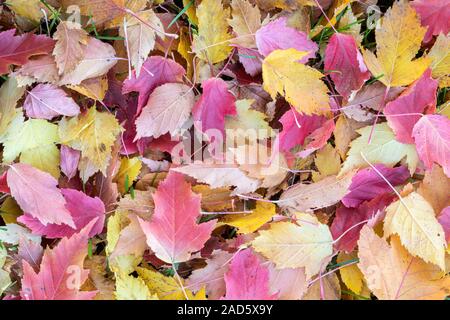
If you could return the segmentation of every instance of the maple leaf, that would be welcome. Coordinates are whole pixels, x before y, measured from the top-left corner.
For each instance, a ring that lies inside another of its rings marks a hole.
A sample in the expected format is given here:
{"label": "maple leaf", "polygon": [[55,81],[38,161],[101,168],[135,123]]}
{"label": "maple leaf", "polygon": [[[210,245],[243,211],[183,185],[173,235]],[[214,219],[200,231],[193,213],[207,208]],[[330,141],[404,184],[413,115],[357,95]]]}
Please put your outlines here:
{"label": "maple leaf", "polygon": [[300,52],[295,49],[289,49],[285,50],[276,50],[272,52],[264,59],[263,66],[263,88],[275,99],[278,93],[286,98],[285,99],[295,107],[297,111],[308,115],[315,114],[324,115],[328,113],[330,109],[326,85],[319,79],[324,76],[318,71],[308,66],[303,65],[298,61],[306,56],[306,52]]}
{"label": "maple leaf", "polygon": [[332,236],[327,225],[319,223],[316,218],[307,214],[297,214],[297,224],[289,222],[282,222],[272,223],[269,229],[260,231],[258,236],[252,242],[252,246],[255,251],[262,254],[275,264],[277,268],[292,268],[305,267],[306,275],[308,279],[319,273],[321,267],[332,254]]}
{"label": "maple leaf", "polygon": [[387,300],[431,300],[444,299],[449,293],[449,277],[441,278],[444,273],[435,266],[424,262],[418,258],[411,256],[401,245],[399,240],[394,236],[391,240],[391,246],[388,245],[386,241],[378,237],[372,229],[366,226],[361,231],[361,236],[358,242],[359,251],[358,255],[360,260],[358,266],[364,275],[369,287],[378,299]]}
{"label": "maple leaf", "polygon": [[185,74],[185,71],[183,67],[174,61],[157,56],[151,56],[143,63],[142,69],[145,71],[140,73],[137,78],[134,71],[130,79],[125,80],[123,84],[122,91],[124,93],[128,93],[134,91],[139,92],[138,108],[136,113],[139,114],[141,109],[146,105],[148,97],[156,87],[166,83],[174,82],[182,82],[182,78]]}
{"label": "maple leaf", "polygon": [[237,114],[235,102],[235,98],[228,90],[226,82],[219,78],[210,78],[202,83],[203,93],[201,97],[195,105],[192,111],[194,122],[201,132],[207,132],[207,130],[214,129],[219,130],[223,135],[224,131],[225,121],[225,116],[230,115],[235,115]]}
{"label": "maple leaf", "polygon": [[255,35],[256,39],[256,43],[259,51],[263,56],[267,56],[272,52],[276,50],[295,49],[301,52],[307,52],[304,56],[299,59],[299,62],[306,63],[310,58],[314,58],[318,47],[316,43],[308,39],[307,35],[303,32],[299,31],[294,28],[287,26],[287,17],[281,17],[265,25],[258,30]]}
{"label": "maple leaf", "polygon": [[65,208],[66,202],[60,190],[56,187],[57,183],[56,179],[47,173],[43,172],[29,165],[20,163],[11,165],[7,175],[7,181],[11,194],[20,206],[23,211],[38,219],[42,224],[46,225],[50,223],[57,224],[66,224],[74,228],[76,228],[70,212]]}
{"label": "maple leaf", "polygon": [[28,117],[45,119],[50,120],[55,117],[60,115],[71,116],[77,116],[80,112],[80,107],[74,102],[72,98],[68,97],[64,91],[56,86],[51,84],[40,84],[30,91],[29,91],[23,106]]}
{"label": "maple leaf", "polygon": [[450,177],[450,159],[449,155],[450,143],[450,119],[444,116],[438,115],[425,115],[414,126],[412,135],[416,143],[417,150],[419,157],[424,163],[426,167],[430,169],[435,161],[442,166],[447,177]]}
{"label": "maple leaf", "polygon": [[278,295],[269,293],[269,272],[267,268],[261,265],[262,264],[258,261],[258,257],[253,254],[251,249],[247,249],[237,253],[232,260],[228,271],[224,276],[226,287],[226,294],[224,298],[226,300],[274,300]]}
{"label": "maple leaf", "polygon": [[144,137],[152,137],[157,138],[166,133],[175,134],[187,120],[194,105],[194,94],[191,88],[183,84],[175,83],[168,83],[160,86],[155,89],[150,96],[146,105],[136,120],[136,128],[137,132],[135,140]]}
{"label": "maple leaf", "polygon": [[423,40],[425,42],[429,42],[434,35],[439,35],[440,33],[447,34],[450,30],[450,11],[449,4],[448,0],[415,0],[411,2],[411,5],[416,11],[420,17],[423,26],[428,26],[427,31]]}
{"label": "maple leaf", "polygon": [[150,222],[138,218],[142,228],[147,238],[147,242],[149,246],[155,253],[158,258],[169,263],[175,263],[189,260],[192,252],[200,250],[208,238],[215,224],[215,220],[200,224],[196,224],[196,220],[200,213],[200,197],[192,193],[190,186],[180,173],[170,172],[166,179],[160,183],[157,190],[153,196],[155,206],[155,210]]}
{"label": "maple leaf", "polygon": [[25,225],[34,233],[51,239],[56,238],[69,237],[78,232],[94,219],[96,219],[96,223],[92,227],[89,233],[89,237],[92,237],[102,232],[105,218],[105,208],[103,203],[98,197],[92,198],[79,191],[72,189],[61,189],[61,192],[66,202],[65,207],[70,213],[76,228],[73,228],[64,224],[59,225],[50,223],[45,225],[37,219],[27,212],[17,220]]}
{"label": "maple leaf", "polygon": [[391,127],[396,135],[396,139],[400,142],[413,144],[414,140],[412,136],[413,127],[420,118],[422,112],[430,113],[434,113],[436,104],[436,94],[438,83],[431,78],[431,70],[427,70],[422,76],[421,78],[414,83],[397,98],[386,105],[384,112],[387,118],[389,126]]}
{"label": "maple leaf", "polygon": [[84,31],[78,23],[67,21],[63,21],[57,25],[59,26],[54,34],[54,38],[56,41],[55,47],[53,53],[58,70],[59,75],[66,74],[72,72],[81,61],[83,59],[85,52],[85,47],[87,46],[89,38],[88,34]]}
{"label": "maple leaf", "polygon": [[94,219],[84,228],[78,233],[69,238],[63,238],[54,249],[46,249],[43,256],[39,272],[35,272],[28,262],[23,259],[23,269],[22,288],[20,293],[22,300],[90,300],[96,295],[96,291],[80,291],[80,287],[84,283],[88,276],[89,271],[83,268],[83,262],[87,254],[87,250],[89,234],[96,221]]}
{"label": "maple leaf", "polygon": [[334,83],[338,92],[345,98],[348,98],[353,91],[357,91],[363,86],[364,82],[370,78],[370,73],[364,63],[363,58],[359,50],[355,41],[352,36],[338,33],[335,33],[331,38],[327,46],[325,53],[325,59],[324,66],[325,72],[330,72],[330,76]]}
{"label": "maple leaf", "polygon": [[10,64],[19,66],[25,64],[29,59],[31,57],[35,55],[46,54],[52,51],[54,46],[54,40],[44,35],[35,35],[31,33],[26,33],[19,36],[14,35],[16,31],[14,28],[0,33],[0,42],[2,43],[2,47],[0,50],[0,75],[8,73]]}
{"label": "maple leaf", "polygon": [[232,49],[229,43],[232,37],[228,32],[228,27],[227,20],[230,15],[230,9],[223,9],[222,0],[204,0],[197,8],[196,12],[198,19],[198,34],[194,35],[194,39],[192,45],[193,52],[201,59],[214,64],[225,60],[228,56]]}
{"label": "maple leaf", "polygon": [[395,233],[399,235],[402,243],[412,254],[423,258],[426,262],[430,262],[435,264],[445,271],[445,252],[446,246],[445,235],[442,227],[438,222],[434,211],[430,204],[420,195],[416,192],[412,192],[407,196],[391,204],[386,210],[387,214],[384,223],[384,235],[388,236]]}
{"label": "maple leaf", "polygon": [[107,168],[108,162],[111,157],[110,151],[118,135],[121,131],[121,128],[113,115],[106,113],[99,112],[92,106],[86,113],[70,119],[63,118],[60,122],[59,127],[59,135],[62,143],[67,145],[77,150],[81,151],[81,156],[90,160],[95,169],[94,172],[98,170],[104,173]]}
{"label": "maple leaf", "polygon": [[376,31],[377,57],[369,50],[363,50],[364,59],[368,68],[375,77],[380,77],[379,81],[389,87],[403,86],[408,85],[419,78],[428,67],[431,61],[428,57],[423,57],[413,60],[419,49],[426,31],[421,25],[415,11],[407,1],[402,0],[394,2],[393,6],[389,9],[381,20],[381,25]]}

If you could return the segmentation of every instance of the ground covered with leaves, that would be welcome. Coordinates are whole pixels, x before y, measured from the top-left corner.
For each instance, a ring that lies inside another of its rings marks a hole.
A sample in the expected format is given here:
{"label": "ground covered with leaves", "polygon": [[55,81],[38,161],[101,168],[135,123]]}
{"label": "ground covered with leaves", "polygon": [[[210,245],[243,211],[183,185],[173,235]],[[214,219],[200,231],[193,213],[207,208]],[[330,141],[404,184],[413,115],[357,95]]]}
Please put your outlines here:
{"label": "ground covered with leaves", "polygon": [[0,297],[4,299],[116,299],[123,300],[192,299],[303,299],[446,299],[450,294],[450,115],[448,87],[450,83],[450,0],[379,1],[375,0],[91,0],[10,0],[0,3],[0,139],[2,164],[0,170]]}

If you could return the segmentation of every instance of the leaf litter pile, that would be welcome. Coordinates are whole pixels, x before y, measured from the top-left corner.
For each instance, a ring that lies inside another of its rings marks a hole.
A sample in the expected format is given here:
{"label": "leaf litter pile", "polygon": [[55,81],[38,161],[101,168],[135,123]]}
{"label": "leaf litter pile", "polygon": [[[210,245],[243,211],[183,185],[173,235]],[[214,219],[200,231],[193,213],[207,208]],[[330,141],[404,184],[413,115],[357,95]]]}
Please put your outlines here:
{"label": "leaf litter pile", "polygon": [[194,299],[357,299],[447,299],[450,294],[450,93],[450,0],[379,1],[325,0],[153,0],[9,0],[0,5],[0,137],[2,160],[0,175],[0,294],[2,299],[117,299],[121,300]]}

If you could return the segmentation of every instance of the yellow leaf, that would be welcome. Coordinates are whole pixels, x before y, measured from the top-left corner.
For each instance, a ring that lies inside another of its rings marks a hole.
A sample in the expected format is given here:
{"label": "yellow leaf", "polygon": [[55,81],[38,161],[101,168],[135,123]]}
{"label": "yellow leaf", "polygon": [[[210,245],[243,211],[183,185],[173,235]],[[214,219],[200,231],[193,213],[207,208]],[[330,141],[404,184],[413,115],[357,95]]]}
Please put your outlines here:
{"label": "yellow leaf", "polygon": [[285,99],[295,107],[297,111],[308,115],[313,114],[326,114],[330,111],[329,100],[326,86],[320,79],[324,75],[315,69],[297,62],[308,53],[302,52],[292,49],[286,50],[276,50],[270,53],[264,60],[262,68],[263,74],[263,87],[275,100],[277,93],[285,97]]}
{"label": "yellow leaf", "polygon": [[190,5],[190,6],[185,12],[188,17],[190,22],[196,25],[198,25],[198,21],[196,13],[195,5],[195,0],[187,0],[182,0],[183,4],[183,7],[186,8],[189,4],[192,1],[194,2]]}
{"label": "yellow leaf", "polygon": [[105,174],[108,163],[111,156],[111,149],[117,137],[122,130],[114,115],[104,112],[99,112],[92,106],[87,112],[71,119],[64,118],[60,121],[59,128],[59,133],[62,143],[81,151],[82,158],[88,158],[94,167],[95,171],[99,170]]}
{"label": "yellow leaf", "polygon": [[366,225],[361,231],[358,243],[359,250],[358,254],[360,261],[358,266],[364,275],[368,286],[378,299],[383,300],[443,300],[446,296],[450,294],[450,280],[449,276],[442,278],[445,274],[435,266],[427,263],[418,258],[411,256],[405,248],[404,249],[396,236],[391,238],[391,246],[384,240],[378,237],[373,230]]}
{"label": "yellow leaf", "polygon": [[125,274],[116,274],[116,288],[115,295],[117,300],[159,300],[155,295],[151,294],[149,290],[144,281],[140,278],[135,278],[134,276]]}
{"label": "yellow leaf", "polygon": [[450,35],[445,36],[441,33],[436,40],[435,44],[433,46],[428,55],[432,60],[431,66],[432,70],[432,74],[433,78],[439,79],[440,83],[448,81],[448,77],[450,74]]}
{"label": "yellow leaf", "polygon": [[289,222],[283,222],[273,223],[268,230],[262,230],[257,238],[252,241],[253,248],[275,264],[277,268],[292,268],[305,267],[306,275],[308,279],[317,274],[322,266],[326,264],[326,259],[330,257],[332,253],[332,236],[327,225],[319,223],[315,217],[305,214],[299,214],[297,222],[299,225]]}
{"label": "yellow leaf", "polygon": [[7,197],[0,207],[0,214],[5,224],[16,223],[16,219],[23,213],[22,211],[16,202],[13,197]]}
{"label": "yellow leaf", "polygon": [[60,156],[59,151],[55,144],[59,141],[58,132],[58,127],[54,124],[42,119],[30,119],[24,122],[21,114],[17,119],[12,122],[8,130],[4,144],[3,161],[8,163],[13,162],[20,154],[20,162],[27,163],[38,169],[45,171],[58,178],[60,173],[59,170]]}
{"label": "yellow leaf", "polygon": [[43,8],[48,15],[48,11],[47,9],[40,0],[8,0],[5,4],[17,15],[30,20],[35,23],[39,23],[41,18],[44,17],[44,13],[41,11]]}
{"label": "yellow leaf", "polygon": [[180,36],[178,45],[177,50],[184,59],[186,62],[186,75],[190,80],[193,74],[193,60],[194,56],[191,51],[191,42],[189,33],[189,29],[186,27],[182,27],[180,30]]}
{"label": "yellow leaf", "polygon": [[121,159],[119,171],[114,179],[114,182],[117,182],[119,191],[123,194],[123,193],[127,192],[126,188],[126,180],[128,180],[128,188],[131,186],[139,174],[142,167],[142,163],[138,157],[130,158],[124,157]]}
{"label": "yellow leaf", "polygon": [[283,9],[285,10],[292,11],[300,8],[303,6],[316,6],[315,0],[257,0],[258,6],[262,9],[263,9],[267,11],[273,10],[275,8]]}
{"label": "yellow leaf", "polygon": [[316,153],[315,160],[315,164],[319,172],[313,172],[312,176],[314,183],[322,179],[327,176],[335,175],[339,172],[341,164],[341,160],[339,155],[335,148],[329,143]]}
{"label": "yellow leaf", "polygon": [[431,59],[423,57],[413,60],[421,47],[421,43],[426,32],[426,28],[421,26],[421,22],[417,15],[415,10],[410,6],[409,1],[400,0],[394,3],[381,20],[381,25],[376,30],[377,55],[368,50],[363,50],[364,59],[369,69],[375,77],[383,76],[379,80],[388,87],[405,86],[410,84],[419,78],[428,67]]}
{"label": "yellow leaf", "polygon": [[231,51],[230,40],[232,37],[228,32],[227,18],[229,17],[229,9],[224,9],[221,0],[203,0],[197,8],[198,26],[198,35],[194,35],[193,50],[201,60],[214,64],[222,61],[227,58]]}
{"label": "yellow leaf", "polygon": [[386,123],[376,124],[373,130],[371,142],[368,144],[372,129],[372,125],[356,130],[361,136],[352,141],[345,161],[339,176],[355,168],[362,168],[370,166],[364,159],[363,156],[372,164],[381,163],[389,166],[393,166],[405,158],[411,173],[415,172],[418,161],[418,156],[414,144],[404,144],[397,141],[393,132]]}
{"label": "yellow leaf", "polygon": [[182,289],[177,281],[174,277],[169,277],[162,274],[156,271],[144,268],[137,268],[137,272],[144,281],[152,294],[156,294],[161,300],[185,300],[185,297],[183,293]]}
{"label": "yellow leaf", "polygon": [[[357,266],[358,265],[352,264],[347,266],[343,267],[339,270],[340,272],[341,278],[343,282],[350,290],[359,295],[363,289],[364,281],[364,276]],[[351,260],[353,260],[357,257],[355,253],[351,254],[347,254],[343,252],[340,252],[337,258],[338,264],[347,263]]]}
{"label": "yellow leaf", "polygon": [[398,234],[402,243],[408,250],[412,254],[420,257],[427,262],[433,263],[437,265],[443,270],[445,270],[445,255],[446,245],[445,234],[442,225],[438,222],[433,209],[429,203],[418,193],[413,192],[402,199],[395,202],[388,206],[386,210],[387,214],[384,223],[384,236],[387,237],[393,234]]}
{"label": "yellow leaf", "polygon": [[225,215],[225,218],[221,220],[226,224],[230,225],[239,229],[238,232],[245,234],[252,233],[259,229],[263,225],[267,222],[275,215],[276,211],[276,207],[274,204],[267,202],[257,201],[255,209],[251,213],[247,214],[239,214]]}

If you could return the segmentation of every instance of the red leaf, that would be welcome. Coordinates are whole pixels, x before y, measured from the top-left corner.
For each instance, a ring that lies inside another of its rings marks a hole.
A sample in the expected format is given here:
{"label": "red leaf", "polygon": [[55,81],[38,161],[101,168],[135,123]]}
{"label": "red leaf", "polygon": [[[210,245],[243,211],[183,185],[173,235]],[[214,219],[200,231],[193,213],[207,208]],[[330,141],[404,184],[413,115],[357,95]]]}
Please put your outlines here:
{"label": "red leaf", "polygon": [[31,56],[50,53],[53,49],[55,42],[53,39],[43,35],[35,35],[31,33],[26,33],[19,36],[14,36],[16,29],[12,29],[0,33],[0,75],[7,73],[10,65],[17,65],[19,66],[25,64]]}
{"label": "red leaf", "polygon": [[87,253],[87,249],[89,234],[96,221],[92,220],[83,230],[69,238],[63,238],[54,249],[46,249],[41,263],[39,272],[35,272],[28,262],[23,260],[23,268],[22,289],[20,293],[23,300],[90,300],[96,295],[96,291],[80,291],[80,287],[84,283],[88,276],[90,270],[83,269],[83,263]]}
{"label": "red leaf", "polygon": [[283,129],[280,133],[278,137],[279,147],[281,151],[288,152],[294,147],[298,145],[302,145],[307,137],[314,131],[322,126],[327,120],[325,117],[316,115],[301,115],[295,110],[292,109],[283,114],[279,121],[283,124]]}
{"label": "red leaf", "polygon": [[148,98],[151,93],[156,87],[169,82],[181,82],[182,78],[185,74],[185,71],[183,67],[174,61],[158,56],[151,56],[144,63],[138,78],[135,77],[135,73],[133,70],[133,75],[131,79],[124,80],[122,92],[127,93],[134,91],[139,92],[138,108],[136,114],[137,116],[145,105],[146,105]]}
{"label": "red leaf", "polygon": [[335,124],[333,118],[323,123],[322,126],[313,131],[307,138],[309,141],[308,143],[302,151],[298,152],[296,156],[301,158],[305,158],[316,150],[320,149],[326,144],[328,140],[331,136],[335,128]]}
{"label": "red leaf", "polygon": [[224,298],[226,300],[275,300],[278,294],[269,294],[269,272],[268,268],[261,265],[257,256],[253,254],[252,249],[247,249],[237,253],[230,264],[228,272],[224,276],[226,287],[226,294]]}
{"label": "red leaf", "polygon": [[384,113],[387,117],[388,123],[396,135],[396,139],[400,142],[410,144],[414,143],[412,136],[413,127],[420,118],[420,114],[426,111],[428,113],[434,113],[436,104],[436,93],[439,83],[431,78],[431,71],[429,68],[425,73],[396,99],[388,103],[384,109]]}
{"label": "red leaf", "polygon": [[60,190],[56,187],[58,183],[57,180],[47,173],[39,170],[27,164],[18,163],[10,166],[7,175],[7,182],[13,196],[23,211],[28,213],[33,217],[38,219],[43,225],[52,224],[65,224],[75,228],[74,222],[70,213],[65,207],[66,202]]}
{"label": "red leaf", "polygon": [[225,119],[225,115],[235,115],[237,114],[234,97],[228,90],[226,82],[219,78],[210,78],[202,83],[203,93],[201,97],[195,105],[192,112],[195,124],[198,129],[205,133],[208,129],[214,129],[219,130],[222,134],[224,133]]}
{"label": "red leaf", "polygon": [[426,115],[419,120],[414,127],[413,131],[413,135],[419,157],[424,163],[427,169],[431,169],[434,161],[435,162],[441,165],[446,175],[450,178],[450,119],[444,116],[438,115]]}
{"label": "red leaf", "polygon": [[103,202],[97,197],[93,198],[86,195],[82,192],[72,189],[61,189],[63,195],[66,201],[66,207],[70,212],[76,227],[76,230],[67,225],[62,225],[50,224],[44,225],[37,219],[26,213],[18,218],[18,221],[26,225],[35,234],[41,235],[51,239],[56,238],[68,237],[79,231],[95,218],[98,218],[96,223],[92,228],[89,234],[89,238],[100,233],[103,229],[105,217],[105,208]]}
{"label": "red leaf", "polygon": [[189,260],[191,253],[202,249],[205,243],[209,238],[212,231],[215,225],[215,220],[200,224],[196,222],[200,214],[200,197],[192,192],[190,184],[184,181],[183,175],[171,171],[165,180],[159,184],[157,191],[153,195],[155,206],[154,214],[152,216],[150,222],[139,219],[142,229],[146,236],[148,245],[155,253],[158,258],[169,263],[176,263]]}
{"label": "red leaf", "polygon": [[334,83],[338,92],[347,100],[352,92],[360,89],[366,80],[370,79],[370,73],[365,65],[363,58],[354,39],[351,35],[347,35],[339,33],[335,33],[331,38],[325,52],[325,72],[330,72],[330,76]]}
{"label": "red leaf", "polygon": [[342,237],[335,245],[337,250],[343,250],[350,252],[354,250],[357,244],[359,238],[359,234],[362,228],[367,223],[361,223],[364,221],[372,218],[380,211],[382,211],[394,200],[395,196],[388,194],[384,194],[377,197],[370,201],[362,203],[358,208],[347,208],[343,206],[337,209],[335,217],[330,228],[332,235],[335,240],[342,236]]}

